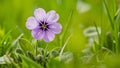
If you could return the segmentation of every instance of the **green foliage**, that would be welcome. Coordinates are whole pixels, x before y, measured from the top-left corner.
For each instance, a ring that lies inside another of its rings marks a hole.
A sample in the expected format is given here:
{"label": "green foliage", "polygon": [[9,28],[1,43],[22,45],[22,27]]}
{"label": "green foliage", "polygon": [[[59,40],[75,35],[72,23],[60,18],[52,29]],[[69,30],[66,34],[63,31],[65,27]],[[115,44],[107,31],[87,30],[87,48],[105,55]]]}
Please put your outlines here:
{"label": "green foliage", "polygon": [[0,50],[0,56],[3,56],[5,53],[6,55],[6,53],[8,50],[11,44],[11,38],[9,34],[10,33],[9,31],[1,41],[0,39],[0,48],[1,52]]}
{"label": "green foliage", "polygon": [[42,67],[38,64],[36,63],[32,60],[22,55],[21,54],[22,64],[22,68],[44,68]]}
{"label": "green foliage", "polygon": [[22,38],[18,40],[20,41],[19,42],[20,46],[24,52],[25,53],[29,52],[28,51],[32,53],[33,55],[34,53],[34,48],[31,43],[27,40],[23,38]]}
{"label": "green foliage", "polygon": [[[119,0],[0,0],[0,51],[0,68],[120,68],[120,58],[119,60],[120,54],[120,22],[120,9],[118,5],[120,5],[120,4]],[[41,40],[36,40],[32,38],[30,31],[26,29],[25,25],[26,21],[29,16],[33,16],[34,10],[39,7],[44,9],[48,11],[51,10],[55,10],[60,16],[59,23],[63,24],[62,25],[62,31],[58,36],[57,34],[53,42],[47,43]],[[95,26],[96,30],[91,30],[93,31],[87,32],[92,34],[96,31],[97,35],[93,35],[89,37],[85,37],[84,32],[83,34],[85,28]],[[101,32],[99,32],[98,28],[101,28]],[[6,58],[2,58],[6,56],[7,60],[5,62]],[[5,61],[4,62],[4,64],[1,63],[1,61]],[[10,62],[11,63],[8,63],[8,58]]]}

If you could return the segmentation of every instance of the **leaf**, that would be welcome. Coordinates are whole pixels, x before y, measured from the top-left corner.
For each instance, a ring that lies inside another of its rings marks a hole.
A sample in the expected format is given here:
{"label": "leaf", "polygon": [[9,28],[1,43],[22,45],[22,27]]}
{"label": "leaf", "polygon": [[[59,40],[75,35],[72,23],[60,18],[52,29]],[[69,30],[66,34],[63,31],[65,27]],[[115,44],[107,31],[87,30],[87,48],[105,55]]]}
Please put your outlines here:
{"label": "leaf", "polygon": [[11,31],[9,31],[3,38],[0,42],[0,56],[4,56],[2,55],[6,54],[6,51],[7,53],[9,46],[10,48],[11,42],[11,36],[10,35]]}
{"label": "leaf", "polygon": [[8,49],[7,53],[11,53],[13,51],[17,48],[17,44],[19,40],[23,35],[24,34],[21,34],[17,37],[18,38],[14,40],[11,45]]}
{"label": "leaf", "polygon": [[27,57],[26,57],[22,55],[20,55],[22,59],[22,68],[43,68],[43,67],[36,63],[32,60]]}
{"label": "leaf", "polygon": [[110,10],[109,12],[108,6],[106,0],[103,0],[103,3],[107,12],[108,17],[112,28],[114,30],[115,27],[114,26],[113,20],[111,15],[110,14]]}
{"label": "leaf", "polygon": [[18,40],[20,41],[19,42],[20,46],[25,53],[27,53],[27,51],[29,51],[33,54],[34,53],[34,49],[29,41],[23,38],[22,38]]}

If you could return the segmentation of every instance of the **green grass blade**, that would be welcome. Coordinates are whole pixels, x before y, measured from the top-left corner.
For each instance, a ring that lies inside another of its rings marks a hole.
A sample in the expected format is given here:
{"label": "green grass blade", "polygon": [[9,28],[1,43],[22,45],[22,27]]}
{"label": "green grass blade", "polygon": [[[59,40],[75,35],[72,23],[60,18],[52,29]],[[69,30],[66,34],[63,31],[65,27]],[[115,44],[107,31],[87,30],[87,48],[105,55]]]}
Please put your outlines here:
{"label": "green grass blade", "polygon": [[108,8],[106,0],[103,0],[104,5],[107,12],[108,17],[112,28],[114,31],[114,24],[111,16]]}

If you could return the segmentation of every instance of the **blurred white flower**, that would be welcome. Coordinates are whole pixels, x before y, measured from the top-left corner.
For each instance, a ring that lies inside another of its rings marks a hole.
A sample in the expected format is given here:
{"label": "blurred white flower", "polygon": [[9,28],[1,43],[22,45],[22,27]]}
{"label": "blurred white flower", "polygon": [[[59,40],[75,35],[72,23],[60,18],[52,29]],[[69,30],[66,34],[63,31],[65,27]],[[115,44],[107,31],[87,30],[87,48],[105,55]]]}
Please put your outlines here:
{"label": "blurred white flower", "polygon": [[[98,33],[99,31],[99,34],[101,34],[101,30],[100,27],[97,27],[97,30],[96,30],[96,27],[89,27],[84,30],[84,35],[87,37],[93,37],[98,35]],[[98,31],[98,32],[96,31],[99,30]]]}
{"label": "blurred white flower", "polygon": [[[96,27],[89,27],[85,29],[83,33],[84,33],[85,37],[87,37],[89,42],[88,44],[91,46],[92,44],[93,46],[94,41],[98,41],[98,33],[100,34],[101,34],[101,30],[100,27],[97,27],[97,30],[96,29]],[[98,31],[97,33],[97,31],[98,29]]]}
{"label": "blurred white flower", "polygon": [[81,1],[78,0],[77,5],[76,7],[79,12],[82,13],[86,12],[86,11],[90,10],[91,6],[89,4],[85,3],[80,0]]}

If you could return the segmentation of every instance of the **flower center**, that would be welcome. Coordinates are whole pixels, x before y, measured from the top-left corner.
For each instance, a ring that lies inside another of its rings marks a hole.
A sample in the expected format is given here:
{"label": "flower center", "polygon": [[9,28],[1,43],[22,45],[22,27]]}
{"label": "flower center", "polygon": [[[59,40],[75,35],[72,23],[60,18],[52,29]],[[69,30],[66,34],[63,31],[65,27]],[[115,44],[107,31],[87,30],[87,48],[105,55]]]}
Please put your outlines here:
{"label": "flower center", "polygon": [[42,24],[42,26],[40,26],[44,29],[48,27],[47,26],[46,24]]}
{"label": "flower center", "polygon": [[44,22],[41,22],[40,25],[41,28],[39,29],[46,30],[48,29],[48,24]]}

